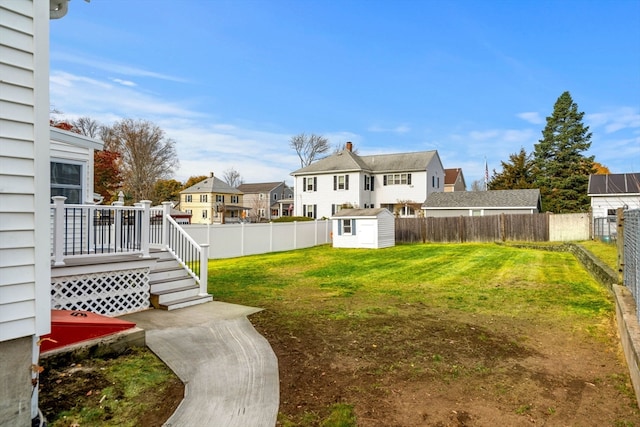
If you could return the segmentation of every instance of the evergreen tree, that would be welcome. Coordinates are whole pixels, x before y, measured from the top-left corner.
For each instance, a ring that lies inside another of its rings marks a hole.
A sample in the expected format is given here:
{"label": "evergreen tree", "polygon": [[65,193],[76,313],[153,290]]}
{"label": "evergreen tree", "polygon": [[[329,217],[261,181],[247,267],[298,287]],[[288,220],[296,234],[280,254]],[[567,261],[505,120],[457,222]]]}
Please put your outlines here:
{"label": "evergreen tree", "polygon": [[585,112],[579,112],[577,104],[573,102],[570,94],[567,90],[560,96],[554,106],[553,114],[546,118],[547,123],[542,133],[542,139],[534,146],[534,169],[537,187],[541,193],[543,210],[556,213],[579,212],[588,210],[590,204],[587,192],[589,175],[594,172],[594,156],[587,157],[582,154],[589,149],[591,144],[591,134],[588,127],[581,123]]}
{"label": "evergreen tree", "polygon": [[501,161],[502,171],[498,173],[494,168],[493,175],[489,182],[489,190],[495,190],[528,189],[535,188],[535,181],[533,173],[533,162],[531,154],[529,154],[522,147],[519,153],[510,154],[508,162]]}

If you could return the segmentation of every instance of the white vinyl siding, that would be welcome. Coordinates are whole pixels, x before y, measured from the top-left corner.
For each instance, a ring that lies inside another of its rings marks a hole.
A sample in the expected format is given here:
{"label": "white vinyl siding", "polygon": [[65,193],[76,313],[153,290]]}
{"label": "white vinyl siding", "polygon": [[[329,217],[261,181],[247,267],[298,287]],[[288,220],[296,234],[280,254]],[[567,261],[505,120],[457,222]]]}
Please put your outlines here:
{"label": "white vinyl siding", "polygon": [[49,223],[49,134],[48,117],[49,113],[48,80],[49,55],[48,50],[49,19],[48,2],[4,1],[0,13],[0,57],[2,61],[0,67],[0,243],[0,341],[35,335],[47,334],[50,330]]}

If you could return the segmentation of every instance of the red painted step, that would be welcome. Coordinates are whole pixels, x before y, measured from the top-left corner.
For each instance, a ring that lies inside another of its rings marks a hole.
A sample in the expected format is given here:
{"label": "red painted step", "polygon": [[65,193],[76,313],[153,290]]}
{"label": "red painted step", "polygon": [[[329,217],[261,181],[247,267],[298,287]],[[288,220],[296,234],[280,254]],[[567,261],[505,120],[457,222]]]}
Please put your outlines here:
{"label": "red painted step", "polygon": [[43,352],[99,337],[109,335],[135,327],[135,323],[130,322],[85,311],[55,310],[51,310],[51,333],[41,337],[40,351]]}

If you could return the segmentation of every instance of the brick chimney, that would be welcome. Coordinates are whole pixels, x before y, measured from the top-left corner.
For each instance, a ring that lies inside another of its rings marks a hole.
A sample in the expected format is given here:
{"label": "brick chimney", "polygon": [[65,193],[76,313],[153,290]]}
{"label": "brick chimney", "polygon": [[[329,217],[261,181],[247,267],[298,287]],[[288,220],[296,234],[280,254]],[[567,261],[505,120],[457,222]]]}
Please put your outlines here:
{"label": "brick chimney", "polygon": [[346,142],[346,149],[350,152],[352,152],[353,146],[352,142]]}
{"label": "brick chimney", "polygon": [[210,178],[213,178],[214,176],[214,172],[210,172]]}

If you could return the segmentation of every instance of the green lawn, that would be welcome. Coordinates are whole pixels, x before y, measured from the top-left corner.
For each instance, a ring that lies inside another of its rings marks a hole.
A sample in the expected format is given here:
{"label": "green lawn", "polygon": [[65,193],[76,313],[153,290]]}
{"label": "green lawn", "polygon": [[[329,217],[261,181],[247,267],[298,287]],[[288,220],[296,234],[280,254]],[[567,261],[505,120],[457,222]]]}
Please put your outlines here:
{"label": "green lawn", "polygon": [[[593,371],[584,372],[584,383],[600,382],[608,390],[625,389],[623,397],[616,391],[598,398],[611,408],[598,420],[574,418],[574,403],[564,405],[550,398],[550,392],[530,387],[513,369],[514,361],[539,376],[551,374],[538,372],[539,366],[528,366],[531,355],[556,354],[556,346],[568,342],[589,343],[585,354],[596,352],[608,361],[617,344],[613,327],[614,305],[608,292],[593,279],[571,253],[488,244],[404,244],[384,249],[341,249],[324,246],[286,252],[209,261],[209,292],[218,300],[266,309],[250,318],[258,330],[269,340],[279,358],[281,386],[280,426],[357,426],[356,413],[376,419],[385,416],[384,409],[398,390],[421,388],[423,394],[442,397],[444,403],[481,393],[485,407],[501,408],[500,419],[509,424],[513,414],[556,425],[597,422],[625,423],[638,413],[628,409],[635,402],[623,364],[613,365],[615,374],[601,373],[604,378],[591,378]],[[561,379],[565,371],[558,370],[554,393],[564,393],[572,378]],[[400,424],[397,409],[391,408],[384,422]],[[366,414],[369,407],[378,408],[375,416]],[[573,362],[560,359],[553,367]]]}

